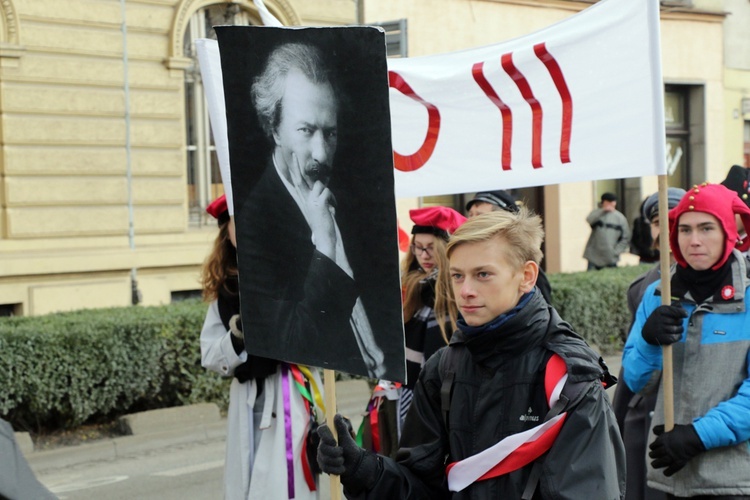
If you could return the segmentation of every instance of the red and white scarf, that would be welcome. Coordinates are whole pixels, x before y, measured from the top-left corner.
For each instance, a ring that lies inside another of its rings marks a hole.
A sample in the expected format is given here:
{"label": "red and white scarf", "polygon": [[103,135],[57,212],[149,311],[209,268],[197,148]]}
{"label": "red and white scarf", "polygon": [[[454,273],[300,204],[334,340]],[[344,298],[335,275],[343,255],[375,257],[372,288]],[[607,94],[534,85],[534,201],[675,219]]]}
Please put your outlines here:
{"label": "red and white scarf", "polygon": [[[566,418],[566,412],[563,412],[541,424],[525,431],[507,437],[491,447],[481,452],[457,462],[450,463],[446,468],[449,490],[458,492],[477,481],[481,481],[509,473],[528,465],[549,450],[557,437]],[[567,372],[564,360],[554,353],[547,363],[545,375],[545,391],[550,409],[557,403],[567,378]]]}

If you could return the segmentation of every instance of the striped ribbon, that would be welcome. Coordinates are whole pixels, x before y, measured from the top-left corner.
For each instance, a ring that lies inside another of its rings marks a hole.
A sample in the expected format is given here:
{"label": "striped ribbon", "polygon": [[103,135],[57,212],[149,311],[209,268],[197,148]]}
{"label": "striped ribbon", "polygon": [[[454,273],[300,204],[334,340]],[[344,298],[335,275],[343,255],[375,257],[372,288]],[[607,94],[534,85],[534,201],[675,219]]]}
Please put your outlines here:
{"label": "striped ribbon", "polygon": [[381,453],[381,447],[379,431],[379,424],[378,411],[384,399],[397,400],[399,397],[399,389],[402,387],[400,383],[380,380],[373,390],[371,398],[367,406],[365,416],[359,429],[356,437],[356,441],[359,446],[363,447],[364,440],[365,422],[369,422],[371,434],[371,451],[377,453]]}
{"label": "striped ribbon", "polygon": [[[449,464],[446,468],[449,490],[460,491],[477,481],[481,481],[509,473],[528,465],[550,449],[558,435],[565,420],[566,413],[564,412],[539,425],[519,433],[508,436],[488,449],[459,461]],[[554,354],[547,363],[545,375],[545,390],[550,409],[558,401],[567,378],[567,373],[564,361],[559,355]]]}
{"label": "striped ribbon", "polygon": [[293,459],[294,459],[292,439],[291,404],[291,400],[289,378],[289,369],[287,363],[282,363],[282,384],[284,415],[285,437],[286,452],[288,498],[292,499],[295,498],[294,471]]}
{"label": "striped ribbon", "polygon": [[[317,487],[308,458],[307,449],[307,435],[312,429],[312,423],[314,419],[313,413],[314,409],[314,401],[322,400],[318,387],[313,376],[308,367],[297,365],[290,365],[290,367],[296,386],[302,397],[305,404],[305,407],[310,419],[305,431],[306,435],[302,443],[301,456],[301,460],[304,476],[307,484],[310,491],[316,491]],[[312,386],[312,395],[310,388]]]}

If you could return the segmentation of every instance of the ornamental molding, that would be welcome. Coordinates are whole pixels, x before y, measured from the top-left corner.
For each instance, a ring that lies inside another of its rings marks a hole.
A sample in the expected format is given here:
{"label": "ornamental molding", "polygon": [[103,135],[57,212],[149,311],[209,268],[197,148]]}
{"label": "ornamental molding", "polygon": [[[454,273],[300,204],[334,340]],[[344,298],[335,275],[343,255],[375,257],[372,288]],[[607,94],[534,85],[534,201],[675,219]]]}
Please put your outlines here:
{"label": "ornamental molding", "polygon": [[19,45],[19,35],[18,31],[19,23],[17,11],[12,0],[0,0],[0,15],[2,15],[2,31],[0,34],[0,41],[10,45]]}
{"label": "ornamental molding", "polygon": [[[170,52],[164,64],[171,68],[181,65],[173,63],[184,57],[183,50],[183,38],[191,16],[200,9],[212,5],[226,3],[238,5],[243,10],[247,11],[256,18],[260,17],[258,10],[251,0],[228,0],[224,2],[213,0],[181,0],[175,11],[171,29]],[[301,19],[288,0],[265,0],[264,2],[269,11],[286,26],[301,25]],[[5,3],[10,0],[1,0]]]}

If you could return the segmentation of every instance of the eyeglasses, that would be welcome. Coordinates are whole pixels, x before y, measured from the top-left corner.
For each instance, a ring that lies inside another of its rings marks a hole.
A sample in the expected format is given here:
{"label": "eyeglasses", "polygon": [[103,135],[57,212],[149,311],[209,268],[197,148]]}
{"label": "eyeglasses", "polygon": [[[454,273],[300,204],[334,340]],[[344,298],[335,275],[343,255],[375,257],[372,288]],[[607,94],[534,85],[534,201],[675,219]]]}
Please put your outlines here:
{"label": "eyeglasses", "polygon": [[418,246],[411,244],[410,249],[413,254],[418,257],[419,256],[424,252],[427,256],[432,256],[434,251],[434,249],[430,247],[431,248],[426,248]]}

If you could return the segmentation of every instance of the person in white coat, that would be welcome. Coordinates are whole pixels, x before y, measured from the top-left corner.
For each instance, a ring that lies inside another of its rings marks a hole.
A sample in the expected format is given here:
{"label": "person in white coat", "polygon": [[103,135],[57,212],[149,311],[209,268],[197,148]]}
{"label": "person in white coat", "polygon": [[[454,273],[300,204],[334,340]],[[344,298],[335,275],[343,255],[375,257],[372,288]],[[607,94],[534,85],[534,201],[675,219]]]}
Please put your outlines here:
{"label": "person in white coat", "polygon": [[200,337],[202,366],[224,377],[231,377],[224,483],[224,498],[228,500],[255,498],[272,499],[317,499],[318,466],[314,458],[317,446],[317,420],[323,418],[322,384],[318,370],[251,355],[246,352],[239,313],[239,301],[234,226],[227,210],[226,200],[223,195],[207,207],[207,212],[217,219],[220,228],[212,251],[202,269],[203,296],[210,304]]}

